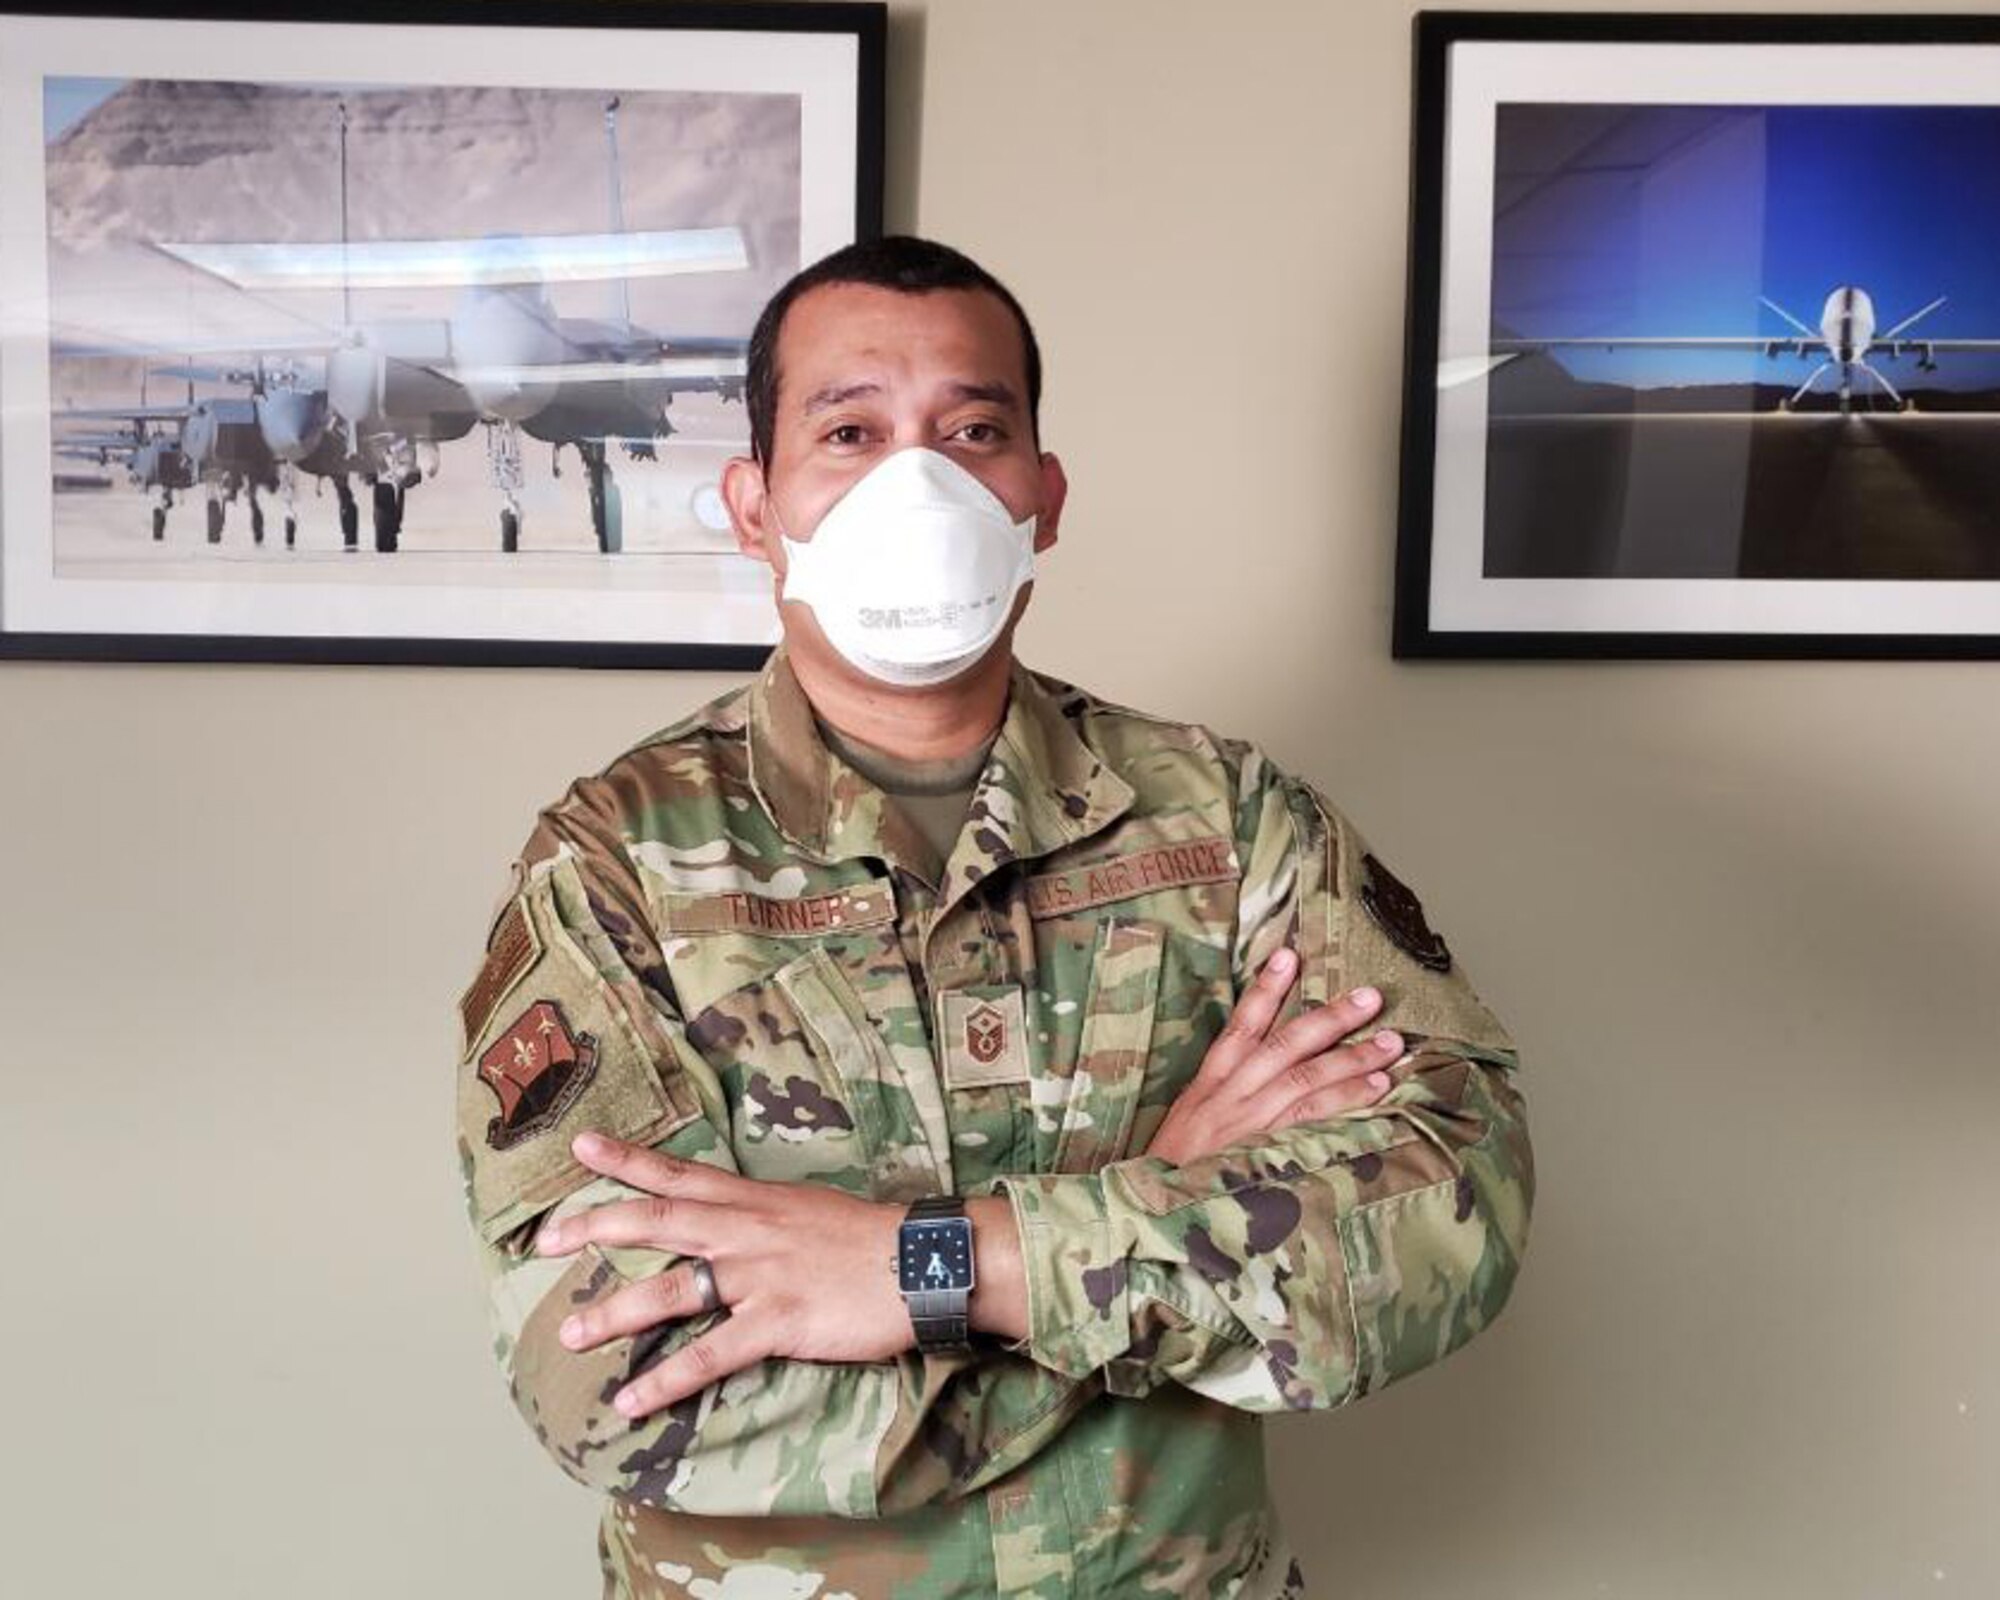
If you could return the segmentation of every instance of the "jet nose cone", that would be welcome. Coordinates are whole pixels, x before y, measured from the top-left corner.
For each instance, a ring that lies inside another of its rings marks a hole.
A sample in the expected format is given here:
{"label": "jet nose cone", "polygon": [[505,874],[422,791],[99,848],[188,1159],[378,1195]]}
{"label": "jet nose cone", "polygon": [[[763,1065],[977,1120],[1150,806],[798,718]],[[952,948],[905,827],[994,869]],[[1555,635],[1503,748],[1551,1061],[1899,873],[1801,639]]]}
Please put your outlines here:
{"label": "jet nose cone", "polygon": [[257,417],[260,430],[273,455],[280,460],[296,461],[311,453],[324,434],[326,423],[325,397],[316,393],[278,391],[264,397],[257,405]]}

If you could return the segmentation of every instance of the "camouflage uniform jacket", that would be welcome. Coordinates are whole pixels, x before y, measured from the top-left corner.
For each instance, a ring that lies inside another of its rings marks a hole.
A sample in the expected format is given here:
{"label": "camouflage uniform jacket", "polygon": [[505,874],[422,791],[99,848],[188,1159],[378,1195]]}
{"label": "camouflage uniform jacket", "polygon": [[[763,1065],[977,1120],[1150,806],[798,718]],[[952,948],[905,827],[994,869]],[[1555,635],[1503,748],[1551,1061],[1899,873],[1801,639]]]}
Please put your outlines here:
{"label": "camouflage uniform jacket", "polygon": [[[599,1546],[609,1595],[857,1597],[1280,1596],[1304,1592],[1266,1494],[1258,1413],[1337,1407],[1441,1358],[1494,1317],[1507,1296],[1524,1243],[1533,1179],[1511,1044],[1404,890],[1320,796],[1245,745],[1105,703],[1015,665],[1005,719],[940,883],[917,869],[927,851],[883,794],[825,748],[782,648],[756,681],[645,741],[541,813],[462,1009],[459,1148],[503,1365],[522,1416],[569,1474],[609,1495]],[[712,1324],[707,1316],[579,1355],[556,1342],[562,1316],[674,1258],[624,1249],[542,1260],[529,1247],[536,1222],[632,1192],[573,1164],[569,1138],[587,1126],[762,1179],[819,1182],[882,1200],[1005,1192],[1023,1233],[1031,1332],[1022,1342],[865,1365],[768,1360],[634,1425],[608,1405],[629,1374]],[[1296,1007],[1373,983],[1410,1048],[1385,1099],[1368,1112],[1298,1126],[1179,1167],[1142,1153],[1252,975],[1286,941],[1303,957]]]}

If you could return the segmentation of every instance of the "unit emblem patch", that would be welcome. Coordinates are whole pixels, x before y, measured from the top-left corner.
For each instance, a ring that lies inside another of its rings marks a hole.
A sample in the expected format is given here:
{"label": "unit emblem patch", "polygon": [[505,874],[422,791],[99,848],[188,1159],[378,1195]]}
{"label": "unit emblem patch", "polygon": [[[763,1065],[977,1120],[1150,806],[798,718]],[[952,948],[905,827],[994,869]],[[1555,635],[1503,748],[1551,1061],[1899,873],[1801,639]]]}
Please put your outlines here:
{"label": "unit emblem patch", "polygon": [[1453,959],[1444,939],[1429,927],[1422,906],[1413,892],[1390,872],[1374,855],[1368,854],[1362,859],[1367,878],[1361,892],[1362,903],[1370,915],[1398,947],[1427,969],[1442,973],[1449,972]]}
{"label": "unit emblem patch", "polygon": [[598,1042],[592,1034],[573,1032],[558,1002],[538,999],[479,1057],[478,1074],[500,1101],[500,1113],[488,1123],[486,1140],[492,1148],[503,1151],[554,1126],[577,1100],[595,1072]]}

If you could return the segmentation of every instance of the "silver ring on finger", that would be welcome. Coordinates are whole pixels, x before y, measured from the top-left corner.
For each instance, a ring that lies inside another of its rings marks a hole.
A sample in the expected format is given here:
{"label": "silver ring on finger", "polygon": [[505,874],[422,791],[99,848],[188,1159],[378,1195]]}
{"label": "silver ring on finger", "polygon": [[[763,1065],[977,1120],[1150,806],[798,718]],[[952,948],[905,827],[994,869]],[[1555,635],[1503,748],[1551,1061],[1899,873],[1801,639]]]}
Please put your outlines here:
{"label": "silver ring on finger", "polygon": [[705,1313],[720,1309],[723,1303],[710,1262],[702,1257],[691,1258],[691,1277],[700,1301],[699,1309]]}

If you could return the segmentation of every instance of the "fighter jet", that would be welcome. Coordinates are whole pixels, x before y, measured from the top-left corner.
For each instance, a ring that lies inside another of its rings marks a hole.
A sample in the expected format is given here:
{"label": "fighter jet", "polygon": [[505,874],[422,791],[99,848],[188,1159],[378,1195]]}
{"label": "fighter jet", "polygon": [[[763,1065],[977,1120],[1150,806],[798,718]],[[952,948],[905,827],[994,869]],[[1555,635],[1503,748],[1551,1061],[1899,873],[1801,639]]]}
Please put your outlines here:
{"label": "fighter jet", "polygon": [[[607,448],[614,439],[641,460],[674,431],[666,412],[676,395],[701,391],[741,400],[747,339],[671,337],[633,323],[628,306],[630,278],[693,271],[740,270],[749,264],[740,231],[734,227],[630,233],[624,228],[614,96],[604,106],[609,165],[609,230],[604,234],[470,239],[352,241],[346,237],[347,111],[340,103],[342,238],[337,245],[158,242],[155,248],[248,294],[339,285],[343,295],[344,326],[297,340],[260,340],[261,352],[324,361],[324,404],[374,486],[376,548],[396,549],[404,491],[419,482],[418,452],[485,425],[490,480],[501,498],[500,548],[517,551],[522,527],[522,433],[560,449],[574,445],[588,474],[592,528],[601,552],[622,549],[622,515]],[[460,285],[457,303],[446,319],[356,320],[351,306],[354,289]],[[559,315],[547,289],[551,281],[611,283],[618,298],[618,316],[603,321]]]}
{"label": "fighter jet", "polygon": [[1823,359],[1779,408],[1790,411],[1810,392],[1823,374],[1837,370],[1839,407],[1844,414],[1850,410],[1857,373],[1876,383],[1900,410],[1911,405],[1870,360],[1915,354],[1919,371],[1935,371],[1938,352],[2000,351],[2000,338],[1910,337],[1909,329],[1947,302],[1941,295],[1878,334],[1873,300],[1863,288],[1840,284],[1827,295],[1816,330],[1766,296],[1758,300],[1797,330],[1796,336],[1744,335],[1702,336],[1569,336],[1493,339],[1492,351],[1505,357],[1560,347],[1760,350],[1768,359],[1788,354],[1803,358],[1824,352]]}
{"label": "fighter jet", "polygon": [[375,549],[396,550],[408,491],[438,471],[437,443],[464,437],[477,420],[461,389],[430,374],[398,374],[399,381],[369,394],[350,396],[351,410],[343,413],[334,402],[329,375],[334,359],[301,356],[294,346],[281,356],[260,354],[252,361],[220,365],[182,364],[161,369],[167,374],[248,388],[262,437],[278,465],[278,482],[289,507],[295,499],[296,473],[303,472],[332,482],[338,499],[343,546],[357,548],[358,508],[350,478],[358,475],[371,490]]}
{"label": "fighter jet", "polygon": [[[72,459],[92,459],[103,465],[122,464],[131,483],[152,493],[151,533],[154,540],[164,540],[167,516],[176,493],[191,488],[196,480],[192,464],[180,440],[181,427],[189,413],[185,407],[141,405],[130,409],[106,408],[71,409],[58,414],[58,419],[124,422],[124,429],[100,432],[61,432],[55,436],[55,454]],[[171,437],[157,428],[162,422],[174,425]]]}
{"label": "fighter jet", "polygon": [[[97,435],[58,431],[53,438],[57,453],[93,452],[104,465],[119,455],[133,484],[152,493],[151,532],[156,541],[165,537],[167,515],[177,493],[203,484],[207,492],[207,542],[219,544],[225,527],[225,505],[247,491],[254,539],[261,544],[266,526],[257,491],[278,489],[277,464],[259,430],[254,406],[248,401],[218,398],[180,406],[74,407],[56,413],[55,421],[123,422],[124,429]],[[288,541],[296,529],[288,517]]]}
{"label": "fighter jet", "polygon": [[[53,414],[57,425],[73,422],[120,423],[122,430],[94,434],[58,429],[53,440],[57,454],[94,456],[104,465],[119,457],[132,484],[152,492],[152,537],[161,541],[176,494],[202,484],[207,490],[206,528],[208,543],[222,542],[228,505],[247,495],[253,541],[262,544],[267,522],[259,491],[282,498],[284,543],[295,547],[298,526],[297,475],[302,472],[330,481],[335,489],[344,546],[352,550],[357,545],[358,509],[348,475],[371,466],[350,456],[340,433],[330,428],[324,388],[301,382],[290,366],[269,367],[261,362],[247,368],[219,368],[186,363],[142,369],[139,405],[70,407]],[[187,401],[174,405],[147,404],[143,397],[148,379],[163,376],[187,381]],[[246,384],[248,396],[194,398],[195,382]],[[56,353],[75,359],[96,355],[130,356],[130,349],[57,344]],[[402,488],[393,487],[398,513]]]}

